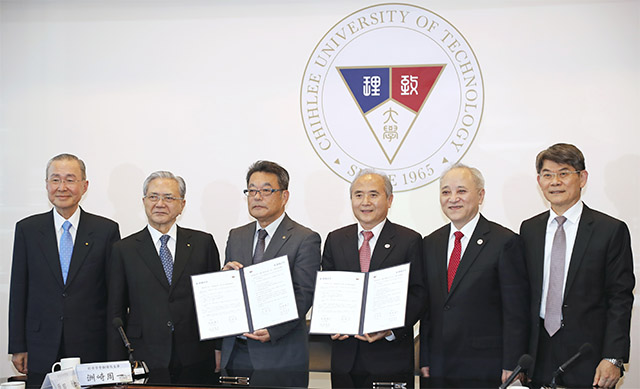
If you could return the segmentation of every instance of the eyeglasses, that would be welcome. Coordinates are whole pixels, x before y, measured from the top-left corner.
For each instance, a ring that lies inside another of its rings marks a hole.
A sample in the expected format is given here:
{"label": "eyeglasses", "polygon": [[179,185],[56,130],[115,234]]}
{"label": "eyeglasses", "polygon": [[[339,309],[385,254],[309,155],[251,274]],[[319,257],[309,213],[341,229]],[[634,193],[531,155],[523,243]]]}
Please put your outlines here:
{"label": "eyeglasses", "polygon": [[572,174],[578,174],[582,171],[580,170],[573,171],[565,170],[564,171],[556,172],[545,172],[538,175],[541,179],[546,181],[550,181],[556,178],[556,177],[562,180],[568,179]]}
{"label": "eyeglasses", "polygon": [[162,199],[165,203],[172,203],[173,201],[180,200],[184,200],[184,198],[181,198],[175,197],[171,195],[166,195],[153,194],[145,196],[150,202],[155,203]]}
{"label": "eyeglasses", "polygon": [[62,183],[63,183],[67,186],[73,186],[80,182],[85,181],[83,180],[64,179],[56,178],[53,178],[46,180],[49,184],[54,186],[58,186]]}
{"label": "eyeglasses", "polygon": [[268,197],[272,195],[274,193],[279,191],[283,191],[283,189],[262,188],[264,189],[247,189],[243,190],[243,192],[246,196],[250,197],[254,197],[257,195],[256,194],[260,193],[262,197]]}

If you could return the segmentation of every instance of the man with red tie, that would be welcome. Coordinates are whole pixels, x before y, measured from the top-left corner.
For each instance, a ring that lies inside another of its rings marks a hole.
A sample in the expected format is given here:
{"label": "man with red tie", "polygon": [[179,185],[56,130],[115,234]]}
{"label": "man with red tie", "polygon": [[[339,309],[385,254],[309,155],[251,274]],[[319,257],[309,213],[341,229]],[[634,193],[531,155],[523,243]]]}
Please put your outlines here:
{"label": "man with red tie", "polygon": [[413,327],[420,315],[424,300],[424,290],[421,273],[421,237],[417,232],[389,221],[387,215],[393,201],[392,184],[387,176],[370,170],[363,170],[355,178],[350,187],[350,194],[353,212],[358,222],[331,232],[327,237],[323,253],[322,266],[323,271],[343,271],[368,272],[411,262],[411,267],[405,327],[370,334],[351,336],[337,334],[333,335],[331,367],[332,375],[332,387],[372,387],[372,381],[409,381],[413,385],[414,356],[413,345]]}
{"label": "man with red tie", "polygon": [[526,271],[520,237],[507,229],[484,218],[479,212],[485,193],[483,176],[477,169],[458,164],[445,171],[440,180],[440,202],[443,212],[451,222],[423,239],[423,256],[429,297],[427,311],[421,319],[420,334],[420,362],[422,377],[431,377],[432,383],[446,386],[483,387],[497,386],[506,380],[517,364],[519,357],[527,351],[529,298]]}

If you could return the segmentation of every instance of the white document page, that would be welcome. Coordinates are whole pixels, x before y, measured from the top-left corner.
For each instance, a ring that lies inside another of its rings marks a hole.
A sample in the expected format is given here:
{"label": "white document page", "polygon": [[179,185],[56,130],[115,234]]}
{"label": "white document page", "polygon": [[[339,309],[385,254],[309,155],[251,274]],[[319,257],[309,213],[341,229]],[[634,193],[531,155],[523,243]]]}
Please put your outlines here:
{"label": "white document page", "polygon": [[363,333],[369,333],[396,328],[404,326],[406,309],[410,264],[404,264],[385,269],[379,270],[369,273],[368,288],[366,300]]}
{"label": "white document page", "polygon": [[260,329],[299,318],[289,266],[288,256],[283,256],[243,268],[247,294],[254,330]]}
{"label": "white document page", "polygon": [[310,332],[317,334],[334,334],[353,335],[358,334],[359,329],[365,274],[357,272],[331,271],[318,272],[311,318]]}
{"label": "white document page", "polygon": [[192,283],[200,336],[201,340],[209,339],[244,333],[249,331],[249,326],[244,299],[240,274],[240,270],[229,270],[192,276]]}

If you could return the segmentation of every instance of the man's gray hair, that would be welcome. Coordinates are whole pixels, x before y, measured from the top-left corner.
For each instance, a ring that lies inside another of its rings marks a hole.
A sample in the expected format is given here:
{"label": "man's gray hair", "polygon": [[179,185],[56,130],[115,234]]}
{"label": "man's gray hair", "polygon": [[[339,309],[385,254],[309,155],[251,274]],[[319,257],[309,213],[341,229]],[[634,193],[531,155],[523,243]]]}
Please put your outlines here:
{"label": "man's gray hair", "polygon": [[391,182],[389,178],[385,173],[377,171],[373,169],[364,169],[359,171],[351,182],[349,191],[351,196],[353,190],[353,186],[356,181],[361,177],[365,175],[376,175],[382,178],[384,182],[385,192],[387,197],[390,197],[393,193],[393,187]]}
{"label": "man's gray hair", "polygon": [[55,156],[48,161],[46,168],[46,179],[48,179],[48,171],[52,163],[55,161],[71,160],[76,161],[79,165],[82,175],[82,180],[86,180],[86,167],[84,162],[76,156],[72,154],[64,153]]}
{"label": "man's gray hair", "polygon": [[186,184],[183,178],[179,176],[176,176],[172,173],[168,171],[157,171],[150,174],[145,180],[143,186],[143,196],[146,196],[149,184],[154,180],[159,178],[166,179],[171,179],[175,180],[178,184],[181,198],[185,198],[186,192]]}
{"label": "man's gray hair", "polygon": [[441,182],[444,176],[452,170],[457,169],[465,169],[469,171],[472,175],[474,181],[478,189],[484,189],[485,182],[482,174],[477,168],[471,167],[461,163],[456,163],[448,168],[442,173],[440,177]]}

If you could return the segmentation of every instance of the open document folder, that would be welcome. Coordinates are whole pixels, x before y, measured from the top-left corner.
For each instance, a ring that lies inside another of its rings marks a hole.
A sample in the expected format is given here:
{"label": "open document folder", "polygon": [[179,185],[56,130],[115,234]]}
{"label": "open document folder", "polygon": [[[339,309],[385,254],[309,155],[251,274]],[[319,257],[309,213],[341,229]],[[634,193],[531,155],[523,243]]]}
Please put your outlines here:
{"label": "open document folder", "polygon": [[404,326],[408,287],[410,263],[366,273],[338,271],[320,271],[317,276],[311,320],[310,332],[316,334],[335,334],[352,335],[369,333],[396,328]]}
{"label": "open document folder", "polygon": [[289,321],[298,318],[298,314],[287,255],[235,270],[223,271],[192,276],[192,283],[198,323],[201,340],[216,338],[245,333]]}

